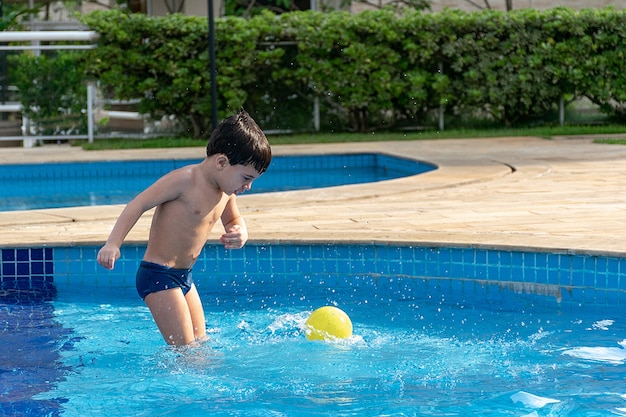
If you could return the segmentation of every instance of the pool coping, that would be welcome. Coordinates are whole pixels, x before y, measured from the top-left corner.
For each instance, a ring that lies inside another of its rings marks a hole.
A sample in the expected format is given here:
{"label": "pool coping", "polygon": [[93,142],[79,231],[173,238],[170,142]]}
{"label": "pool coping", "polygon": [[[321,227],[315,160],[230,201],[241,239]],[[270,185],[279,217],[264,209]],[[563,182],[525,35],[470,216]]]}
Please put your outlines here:
{"label": "pool coping", "polygon": [[[349,153],[381,153],[433,163],[438,166],[437,170],[414,176],[381,182],[308,190],[239,196],[239,206],[247,221],[251,243],[313,243],[380,244],[459,247],[604,255],[623,257],[626,253],[621,240],[625,228],[621,220],[626,212],[626,192],[620,182],[626,172],[626,147],[594,144],[591,138],[558,138],[551,140],[532,137],[447,140],[408,140],[404,141],[272,146],[274,155],[291,155]],[[0,212],[0,248],[55,246],[99,245],[105,240],[123,205]],[[203,156],[204,148],[192,148],[89,151],[63,145],[48,145],[40,148],[5,148],[0,151],[0,163],[141,159],[194,158]],[[149,211],[139,221],[127,239],[128,243],[143,243],[147,239],[151,215]],[[220,232],[217,227],[208,242],[215,243]]]}

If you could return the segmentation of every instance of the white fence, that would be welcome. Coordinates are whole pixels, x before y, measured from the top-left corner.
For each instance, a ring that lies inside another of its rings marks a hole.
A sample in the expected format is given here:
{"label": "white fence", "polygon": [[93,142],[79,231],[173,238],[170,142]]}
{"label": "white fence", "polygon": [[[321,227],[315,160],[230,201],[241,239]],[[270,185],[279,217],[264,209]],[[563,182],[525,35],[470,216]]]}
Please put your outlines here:
{"label": "white fence", "polygon": [[[98,40],[98,33],[91,31],[0,31],[0,51],[19,51],[32,50],[36,51],[47,50],[76,49],[90,49],[95,47],[94,41]],[[95,85],[89,84],[87,90],[87,105],[88,131],[87,135],[54,135],[50,136],[38,135],[29,135],[30,127],[29,119],[22,117],[21,136],[0,136],[0,141],[23,141],[23,147],[33,147],[38,141],[47,140],[78,139],[86,139],[93,143],[95,127],[94,112],[96,96],[96,90]],[[128,120],[143,120],[142,116],[138,112],[115,111],[108,111],[102,110],[100,116],[110,118]],[[21,113],[22,105],[17,102],[0,103],[0,113]],[[85,44],[71,45],[41,45],[41,42],[64,42],[89,42]],[[7,45],[16,42],[30,42],[30,45]]]}

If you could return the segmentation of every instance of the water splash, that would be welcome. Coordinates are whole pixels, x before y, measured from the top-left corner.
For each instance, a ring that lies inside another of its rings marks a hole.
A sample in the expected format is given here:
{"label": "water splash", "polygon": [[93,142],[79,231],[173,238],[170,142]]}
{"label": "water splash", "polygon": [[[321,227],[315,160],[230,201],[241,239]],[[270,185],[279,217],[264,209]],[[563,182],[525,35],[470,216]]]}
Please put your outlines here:
{"label": "water splash", "polygon": [[560,403],[562,401],[554,399],[545,397],[541,397],[524,391],[520,391],[512,395],[511,396],[511,400],[515,403],[519,402],[527,407],[534,408],[542,408],[547,405],[550,404]]}
{"label": "water splash", "polygon": [[578,347],[565,350],[562,354],[585,360],[596,362],[603,362],[615,365],[622,365],[626,360],[626,339],[618,342],[621,347]]}

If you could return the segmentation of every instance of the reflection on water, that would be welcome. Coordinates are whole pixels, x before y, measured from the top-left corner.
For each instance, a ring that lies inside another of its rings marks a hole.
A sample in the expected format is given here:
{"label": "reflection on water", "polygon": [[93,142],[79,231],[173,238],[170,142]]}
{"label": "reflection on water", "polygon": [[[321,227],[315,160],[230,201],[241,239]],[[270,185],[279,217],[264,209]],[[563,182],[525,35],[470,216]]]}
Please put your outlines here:
{"label": "reflection on water", "polygon": [[73,333],[55,320],[53,304],[51,302],[57,291],[52,283],[42,281],[40,287],[33,287],[16,278],[12,280],[0,280],[0,416],[59,416],[64,399],[59,397],[40,400],[31,398],[36,394],[50,390],[56,382],[61,381],[67,372],[67,368],[60,360],[60,350],[69,349],[75,340]]}

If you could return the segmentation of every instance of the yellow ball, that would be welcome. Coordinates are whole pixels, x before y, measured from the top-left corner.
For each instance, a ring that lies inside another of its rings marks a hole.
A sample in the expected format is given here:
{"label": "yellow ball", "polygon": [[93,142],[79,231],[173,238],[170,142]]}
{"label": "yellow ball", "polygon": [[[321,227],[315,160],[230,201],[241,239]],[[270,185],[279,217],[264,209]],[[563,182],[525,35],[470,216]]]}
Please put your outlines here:
{"label": "yellow ball", "polygon": [[306,327],[306,336],[308,340],[331,340],[334,338],[349,338],[352,334],[352,323],[348,315],[340,309],[332,306],[324,306],[313,311],[305,323]]}

